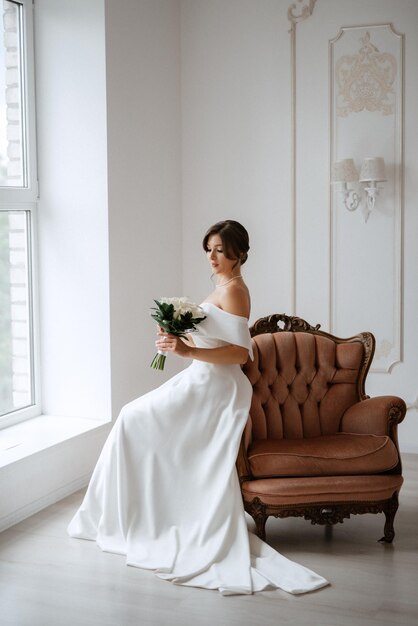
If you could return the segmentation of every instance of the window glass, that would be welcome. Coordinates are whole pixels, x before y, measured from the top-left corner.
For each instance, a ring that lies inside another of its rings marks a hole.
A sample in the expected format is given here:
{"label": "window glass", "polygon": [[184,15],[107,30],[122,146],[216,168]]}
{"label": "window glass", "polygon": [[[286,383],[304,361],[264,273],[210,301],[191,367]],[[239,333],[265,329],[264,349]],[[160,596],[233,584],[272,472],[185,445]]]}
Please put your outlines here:
{"label": "window glass", "polygon": [[26,211],[0,211],[0,416],[32,405],[34,401],[33,396],[32,333],[31,322],[29,278],[30,273],[28,265],[30,243],[29,237],[30,233],[29,224],[30,213]]}
{"label": "window glass", "polygon": [[0,4],[1,19],[0,17],[0,39],[0,187],[26,187],[25,146],[22,98],[24,83],[23,79],[22,28],[22,4],[12,1],[4,0]]}

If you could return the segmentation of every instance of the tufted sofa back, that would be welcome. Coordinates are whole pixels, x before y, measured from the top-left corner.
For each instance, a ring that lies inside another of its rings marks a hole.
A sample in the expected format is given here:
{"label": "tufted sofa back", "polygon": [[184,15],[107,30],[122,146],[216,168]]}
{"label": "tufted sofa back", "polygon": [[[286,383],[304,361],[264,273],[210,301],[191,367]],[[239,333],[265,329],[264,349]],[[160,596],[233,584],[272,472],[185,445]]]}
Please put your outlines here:
{"label": "tufted sofa back", "polygon": [[364,347],[361,341],[339,342],[329,337],[305,332],[290,332],[283,331],[258,335],[253,338],[254,361],[249,360],[243,368],[253,387],[253,397],[250,411],[251,431],[248,435],[250,440],[271,439],[294,439],[334,434],[339,431],[341,418],[346,409],[359,400],[359,374],[364,354]]}

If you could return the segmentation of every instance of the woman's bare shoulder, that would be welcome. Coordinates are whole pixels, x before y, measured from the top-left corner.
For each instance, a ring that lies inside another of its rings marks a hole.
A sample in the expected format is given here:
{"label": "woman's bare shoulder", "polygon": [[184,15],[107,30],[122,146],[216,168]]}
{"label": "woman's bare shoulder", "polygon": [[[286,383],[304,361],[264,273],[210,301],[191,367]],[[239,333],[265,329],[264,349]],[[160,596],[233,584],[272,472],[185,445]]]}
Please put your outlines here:
{"label": "woman's bare shoulder", "polygon": [[219,298],[219,305],[223,310],[232,314],[248,318],[250,314],[250,297],[248,289],[245,284],[241,285],[232,285],[227,289],[225,288]]}

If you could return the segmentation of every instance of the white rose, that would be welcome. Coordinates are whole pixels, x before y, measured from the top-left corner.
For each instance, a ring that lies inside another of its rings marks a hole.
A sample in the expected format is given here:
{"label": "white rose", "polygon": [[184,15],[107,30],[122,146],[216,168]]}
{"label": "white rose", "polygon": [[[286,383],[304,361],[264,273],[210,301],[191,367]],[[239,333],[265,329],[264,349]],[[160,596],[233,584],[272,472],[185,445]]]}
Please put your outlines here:
{"label": "white rose", "polygon": [[205,316],[203,310],[199,306],[192,302],[185,296],[175,298],[161,297],[160,300],[161,303],[172,304],[174,308],[173,318],[177,320],[180,316],[190,312],[193,318],[204,318]]}

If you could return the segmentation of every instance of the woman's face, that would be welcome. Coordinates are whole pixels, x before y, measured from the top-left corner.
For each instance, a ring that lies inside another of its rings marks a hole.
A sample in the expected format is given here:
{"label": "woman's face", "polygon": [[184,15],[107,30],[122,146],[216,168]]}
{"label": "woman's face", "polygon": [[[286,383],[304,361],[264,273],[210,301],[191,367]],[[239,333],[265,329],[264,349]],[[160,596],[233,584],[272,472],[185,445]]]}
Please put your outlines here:
{"label": "woman's face", "polygon": [[207,257],[212,269],[213,274],[217,275],[217,274],[229,276],[237,266],[237,260],[227,258],[224,254],[222,240],[218,234],[214,234],[208,239],[207,248]]}

